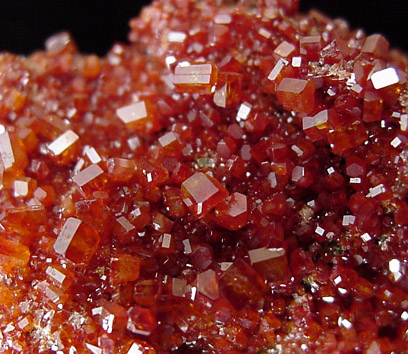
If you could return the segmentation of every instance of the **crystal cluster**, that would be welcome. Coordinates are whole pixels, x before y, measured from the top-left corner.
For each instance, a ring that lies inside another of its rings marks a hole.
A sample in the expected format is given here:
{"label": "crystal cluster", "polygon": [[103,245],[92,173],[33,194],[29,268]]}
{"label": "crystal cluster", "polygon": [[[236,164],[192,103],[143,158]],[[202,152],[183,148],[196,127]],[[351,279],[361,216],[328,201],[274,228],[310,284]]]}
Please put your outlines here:
{"label": "crystal cluster", "polygon": [[104,58],[80,54],[68,33],[59,33],[46,41],[46,49],[25,57],[2,53],[0,62],[0,353],[116,354],[163,353],[405,353],[408,347],[408,56],[390,48],[386,39],[379,34],[367,35],[361,30],[350,30],[344,20],[333,20],[316,11],[299,15],[296,0],[226,1],[157,0],[130,23],[129,45],[115,44]]}

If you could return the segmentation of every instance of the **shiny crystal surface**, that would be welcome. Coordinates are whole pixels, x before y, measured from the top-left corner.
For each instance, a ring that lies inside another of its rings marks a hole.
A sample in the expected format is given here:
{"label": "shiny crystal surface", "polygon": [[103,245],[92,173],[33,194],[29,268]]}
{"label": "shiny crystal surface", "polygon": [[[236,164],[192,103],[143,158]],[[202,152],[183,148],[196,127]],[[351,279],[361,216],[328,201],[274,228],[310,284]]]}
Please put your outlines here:
{"label": "shiny crystal surface", "polygon": [[26,57],[0,53],[0,352],[34,354],[259,353],[378,354],[407,352],[408,344],[408,132],[407,55],[391,48],[385,36],[349,29],[345,20],[333,20],[313,9],[309,14],[299,14],[297,0],[225,1],[157,0],[130,22],[129,44],[115,44],[105,57],[81,54],[68,32],[57,34],[46,40],[45,49]]}

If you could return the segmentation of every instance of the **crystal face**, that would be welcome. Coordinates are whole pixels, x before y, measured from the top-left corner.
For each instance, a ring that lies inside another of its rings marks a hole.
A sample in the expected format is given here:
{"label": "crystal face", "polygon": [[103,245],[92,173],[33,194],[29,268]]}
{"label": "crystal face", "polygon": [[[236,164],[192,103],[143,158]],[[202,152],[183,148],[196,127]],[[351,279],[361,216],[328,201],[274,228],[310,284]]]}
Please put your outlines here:
{"label": "crystal face", "polygon": [[405,353],[408,346],[408,200],[408,116],[407,55],[391,48],[384,36],[349,29],[345,21],[331,19],[315,10],[301,15],[297,0],[225,1],[157,0],[130,23],[129,44],[115,44],[105,57],[81,54],[68,33],[56,34],[46,42],[45,49],[26,57],[0,53],[0,353],[90,353],[94,354],[195,353]]}

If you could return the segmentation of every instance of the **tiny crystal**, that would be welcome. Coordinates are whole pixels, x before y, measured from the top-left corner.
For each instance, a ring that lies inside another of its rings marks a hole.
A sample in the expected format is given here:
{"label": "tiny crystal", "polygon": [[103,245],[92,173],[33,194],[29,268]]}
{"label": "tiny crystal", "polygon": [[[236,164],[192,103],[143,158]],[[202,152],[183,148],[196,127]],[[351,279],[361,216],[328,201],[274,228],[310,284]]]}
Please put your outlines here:
{"label": "tiny crystal", "polygon": [[216,279],[216,275],[214,271],[212,270],[208,270],[206,271],[198,274],[197,277],[197,290],[202,294],[208,297],[213,300],[216,300],[219,296],[218,288],[218,284]]}
{"label": "tiny crystal", "polygon": [[226,189],[215,179],[201,172],[198,172],[183,182],[181,191],[182,191],[183,200],[186,205],[197,217],[201,217],[205,215],[216,205],[227,197],[228,193]]}
{"label": "tiny crystal", "polygon": [[377,71],[371,75],[371,80],[375,89],[381,89],[395,84],[399,82],[399,77],[395,68],[391,67],[386,69],[385,69],[378,71]]}
{"label": "tiny crystal", "polygon": [[314,107],[315,103],[314,95],[315,89],[314,84],[311,82],[306,80],[289,78],[284,78],[280,83],[276,89],[279,102],[283,105],[284,108],[291,111],[300,112],[311,113]]}
{"label": "tiny crystal", "polygon": [[226,13],[218,13],[214,18],[214,23],[219,24],[230,24],[232,22],[232,18],[230,14]]}
{"label": "tiny crystal", "polygon": [[95,148],[88,146],[87,145],[84,149],[84,152],[89,159],[93,164],[101,162],[102,160],[101,158],[95,149]]}
{"label": "tiny crystal", "polygon": [[245,102],[240,105],[240,106],[237,113],[237,121],[246,120],[248,117],[250,115],[252,106],[249,103]]}
{"label": "tiny crystal", "polygon": [[125,218],[127,217],[122,216],[118,218],[117,221],[123,228],[126,232],[129,232],[136,228],[135,227],[132,223],[130,223],[128,219]]}
{"label": "tiny crystal", "polygon": [[288,61],[282,58],[280,58],[271,71],[268,76],[268,79],[272,81],[276,80],[278,76],[282,70],[288,63]]}
{"label": "tiny crystal", "polygon": [[60,232],[54,244],[53,248],[56,253],[65,257],[75,263],[86,263],[90,261],[99,243],[99,236],[97,232],[89,226],[84,223],[80,220],[72,217],[67,219]]}
{"label": "tiny crystal", "polygon": [[296,49],[294,45],[286,41],[283,41],[275,48],[274,53],[275,54],[281,57],[283,57],[285,58],[290,56],[295,50]]}
{"label": "tiny crystal", "polygon": [[147,118],[147,110],[146,105],[144,101],[139,101],[123,107],[117,109],[116,112],[120,119],[126,124],[130,124]]}
{"label": "tiny crystal", "polygon": [[344,215],[343,218],[342,225],[345,226],[353,225],[355,222],[356,217],[352,215]]}
{"label": "tiny crystal", "polygon": [[180,43],[184,42],[187,36],[184,32],[176,31],[171,31],[170,33],[169,31],[167,38],[169,42],[176,42]]}
{"label": "tiny crystal", "polygon": [[6,170],[13,166],[15,159],[10,139],[8,132],[3,132],[0,136],[0,154],[5,171]]}
{"label": "tiny crystal", "polygon": [[204,64],[192,64],[187,66],[183,66],[179,65],[175,68],[175,73],[173,77],[173,83],[180,92],[189,92],[205,94],[209,94],[213,92],[213,86],[216,82],[217,78],[217,70],[214,64],[206,63]]}
{"label": "tiny crystal", "polygon": [[101,175],[104,171],[96,164],[92,164],[83,170],[73,177],[73,181],[80,187],[84,186],[85,185],[97,177]]}
{"label": "tiny crystal", "polygon": [[79,137],[76,133],[71,130],[68,130],[51,143],[48,145],[48,149],[53,155],[57,156],[61,154],[74,144],[77,140],[78,142]]}

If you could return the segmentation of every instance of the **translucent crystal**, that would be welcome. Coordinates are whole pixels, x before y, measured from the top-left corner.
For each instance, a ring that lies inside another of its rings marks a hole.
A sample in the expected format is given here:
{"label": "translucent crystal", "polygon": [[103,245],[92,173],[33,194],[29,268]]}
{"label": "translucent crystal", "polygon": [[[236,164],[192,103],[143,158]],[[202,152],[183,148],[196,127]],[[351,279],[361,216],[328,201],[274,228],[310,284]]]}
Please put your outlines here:
{"label": "translucent crystal", "polygon": [[228,195],[228,191],[215,179],[201,172],[196,172],[195,174],[183,182],[181,186],[181,192],[183,200],[186,205],[196,217],[200,218],[204,216],[214,207],[225,199]]}
{"label": "translucent crystal", "polygon": [[292,66],[297,68],[301,66],[302,62],[302,57],[293,57],[292,60],[291,65],[292,63]]}
{"label": "translucent crystal", "polygon": [[235,107],[238,105],[241,98],[242,88],[242,74],[236,73],[219,73],[218,77],[218,81],[215,92],[213,98],[214,103],[219,107],[226,108],[230,108]]}
{"label": "translucent crystal", "polygon": [[128,350],[123,353],[128,354],[156,354],[156,352],[154,348],[146,342],[138,340],[134,340],[131,344]]}
{"label": "translucent crystal", "polygon": [[145,280],[141,280],[137,281],[134,287],[133,297],[136,303],[142,306],[151,306],[156,303],[161,294],[161,283],[156,279],[149,279]]}
{"label": "translucent crystal", "polygon": [[219,293],[236,308],[240,309],[246,306],[253,306],[262,296],[266,289],[263,279],[259,275],[252,267],[245,263],[242,259],[238,259],[220,276],[219,283]]}
{"label": "translucent crystal", "polygon": [[88,350],[93,354],[102,354],[102,350],[101,348],[88,343],[85,344],[85,345]]}
{"label": "translucent crystal", "polygon": [[102,160],[98,153],[94,147],[86,146],[85,145],[84,152],[86,156],[87,156],[91,163],[98,163],[102,161]]}
{"label": "translucent crystal", "polygon": [[72,130],[68,130],[57,138],[52,143],[48,144],[48,149],[53,155],[57,156],[62,154],[63,153],[72,146],[75,142],[79,140],[79,136],[74,132]]}
{"label": "translucent crystal", "polygon": [[353,225],[355,222],[356,217],[352,215],[344,215],[343,218],[342,225],[345,226]]}
{"label": "translucent crystal", "polygon": [[6,215],[6,219],[9,224],[19,227],[19,232],[23,234],[29,234],[38,231],[39,227],[48,225],[47,224],[46,209],[41,205],[36,205],[32,206],[22,206],[7,210]]}
{"label": "translucent crystal", "polygon": [[72,178],[75,183],[80,187],[82,187],[93,180],[105,172],[96,164],[92,164],[80,172]]}
{"label": "translucent crystal", "polygon": [[307,57],[312,60],[314,60],[318,59],[318,55],[319,51],[321,48],[321,36],[319,35],[317,36],[308,36],[300,37],[299,42],[299,51],[301,55],[305,55]]}
{"label": "translucent crystal", "polygon": [[187,281],[184,279],[177,278],[173,278],[172,281],[172,295],[178,297],[184,297],[185,293],[185,290],[187,285]]}
{"label": "translucent crystal", "polygon": [[401,131],[405,131],[404,132],[408,131],[408,114],[404,114],[400,116],[400,125]]}
{"label": "translucent crystal", "polygon": [[115,285],[135,281],[139,278],[140,264],[141,263],[139,258],[128,254],[119,253],[114,255],[111,259],[110,265],[111,271],[111,282]]}
{"label": "translucent crystal", "polygon": [[260,28],[258,31],[259,35],[260,35],[265,38],[269,39],[272,35],[272,33],[264,28]]}
{"label": "translucent crystal", "polygon": [[94,309],[94,313],[99,315],[99,322],[103,330],[110,335],[115,339],[120,339],[124,336],[127,324],[127,314],[125,309],[121,306],[113,302],[103,299],[98,302],[98,307]]}
{"label": "translucent crystal", "polygon": [[157,186],[161,185],[166,182],[169,176],[169,171],[161,164],[156,161],[155,164],[145,159],[139,159],[135,161],[136,165],[136,169],[135,174],[137,182],[144,187],[153,188]]}
{"label": "translucent crystal", "polygon": [[116,112],[120,119],[126,124],[130,124],[147,118],[148,115],[145,102],[143,101],[138,101],[140,102],[133,103],[129,105],[119,108],[118,108]]}
{"label": "translucent crystal", "polygon": [[249,256],[252,264],[254,268],[268,280],[275,281],[283,278],[286,273],[287,269],[287,259],[285,250],[282,248],[269,248],[264,247],[248,251]]}
{"label": "translucent crystal", "polygon": [[59,52],[63,50],[68,48],[73,45],[73,41],[69,33],[65,32],[61,32],[54,35],[48,38],[45,43],[45,47],[47,51],[52,52]]}
{"label": "translucent crystal", "polygon": [[132,129],[142,132],[154,132],[160,130],[161,126],[158,118],[156,109],[148,99],[146,99],[118,108],[116,111],[116,113],[123,123],[130,127]]}
{"label": "translucent crystal", "polygon": [[364,95],[364,99],[363,108],[364,108],[363,115],[363,120],[367,122],[370,122],[382,120],[383,101],[382,97],[376,92],[370,91],[366,91]]}
{"label": "translucent crystal", "polygon": [[59,266],[48,266],[45,273],[46,273],[52,282],[57,285],[63,289],[66,289],[70,287],[74,280],[74,276],[73,272],[63,268]]}
{"label": "translucent crystal", "polygon": [[232,18],[230,14],[226,13],[218,13],[214,18],[214,23],[219,24],[228,24],[232,22]]}
{"label": "translucent crystal", "polygon": [[214,258],[213,257],[213,253],[211,249],[208,245],[201,245],[199,246],[194,248],[194,249],[191,255],[191,262],[194,268],[198,270],[205,270],[209,268],[213,262]]}
{"label": "translucent crystal", "polygon": [[51,303],[55,305],[62,304],[67,300],[68,296],[68,294],[60,289],[60,288],[54,286],[46,281],[41,281],[35,286],[45,295],[46,301],[47,299],[49,303]]}
{"label": "translucent crystal", "polygon": [[378,34],[374,34],[372,35],[367,37],[361,49],[361,52],[371,54],[376,57],[381,58],[385,58],[387,55],[389,47],[389,43],[388,42],[382,35]]}
{"label": "translucent crystal", "polygon": [[230,195],[226,200],[217,205],[215,209],[216,221],[219,225],[224,227],[230,230],[237,230],[245,226],[247,222],[247,197],[243,194],[236,192]]}
{"label": "translucent crystal", "polygon": [[112,180],[120,182],[126,182],[130,180],[133,176],[135,172],[136,165],[134,161],[129,159],[117,158],[111,158],[107,160],[108,175]]}
{"label": "translucent crystal", "polygon": [[390,143],[392,147],[393,146],[395,148],[396,148],[401,145],[402,142],[400,138],[399,137],[395,137]]}
{"label": "translucent crystal", "polygon": [[6,170],[12,167],[15,162],[14,152],[13,151],[10,139],[9,133],[7,132],[3,132],[0,136],[0,154],[5,171]]}
{"label": "translucent crystal", "polygon": [[0,237],[0,267],[7,271],[16,268],[24,268],[27,264],[30,258],[31,254],[29,248],[15,241],[8,239],[4,237]]}
{"label": "translucent crystal", "polygon": [[147,202],[135,202],[133,205],[128,217],[129,221],[135,226],[137,230],[141,230],[141,229],[151,222],[152,218],[150,210],[150,204]]}
{"label": "translucent crystal", "polygon": [[136,228],[135,227],[126,217],[122,216],[118,218],[117,217],[117,222],[121,225],[126,232],[129,232]]}
{"label": "translucent crystal", "polygon": [[269,74],[267,78],[272,81],[275,81],[278,77],[282,70],[288,63],[288,61],[284,59],[280,58],[275,65]]}
{"label": "translucent crystal", "polygon": [[67,219],[60,232],[53,246],[54,250],[57,254],[61,255],[75,263],[87,263],[90,261],[98,246],[100,238],[98,234],[95,230],[78,219],[72,217]]}
{"label": "translucent crystal", "polygon": [[150,309],[139,307],[130,307],[127,312],[128,316],[127,326],[127,330],[133,333],[144,336],[149,336],[154,330],[158,325],[157,321],[154,315]]}
{"label": "translucent crystal", "polygon": [[251,250],[248,251],[249,256],[252,264],[279,257],[283,256],[285,254],[285,250],[281,248],[277,249],[269,249],[265,247],[262,247],[262,248]]}
{"label": "translucent crystal", "polygon": [[170,31],[167,36],[167,40],[170,42],[171,42],[183,43],[187,36],[186,33],[179,31]]}
{"label": "translucent crystal", "polygon": [[329,112],[328,110],[319,111],[315,116],[311,117],[307,116],[302,119],[303,129],[308,136],[312,141],[317,141],[326,138],[326,131],[328,130]]}
{"label": "translucent crystal", "polygon": [[212,300],[216,300],[219,296],[218,286],[216,274],[213,270],[210,269],[206,271],[198,274],[197,277],[197,291],[206,296]]}
{"label": "translucent crystal", "polygon": [[286,41],[283,41],[275,48],[274,53],[280,57],[286,58],[290,56],[295,51],[296,47],[292,44]]}
{"label": "translucent crystal", "polygon": [[184,249],[184,253],[187,254],[191,254],[192,250],[190,242],[188,239],[184,239],[186,240],[183,240]]}
{"label": "translucent crystal", "polygon": [[152,227],[157,231],[162,234],[171,232],[171,231],[173,227],[173,222],[163,214],[158,212],[154,212],[153,214],[152,212]]}
{"label": "translucent crystal", "polygon": [[179,92],[186,92],[202,94],[209,94],[213,93],[213,86],[216,84],[218,75],[217,68],[214,64],[208,63],[204,63],[202,64],[192,64],[187,66],[183,66],[179,65],[175,68],[175,73],[173,77],[173,83]]}
{"label": "translucent crystal", "polygon": [[279,102],[281,103],[286,110],[309,114],[313,111],[315,103],[314,92],[315,94],[315,89],[314,84],[310,81],[299,79],[287,78],[283,78],[282,80],[276,89]]}
{"label": "translucent crystal", "polygon": [[28,182],[24,181],[16,180],[14,183],[14,196],[18,198],[19,197],[26,197],[28,194]]}
{"label": "translucent crystal", "polygon": [[182,146],[180,142],[175,133],[171,132],[168,132],[160,137],[158,140],[160,144],[165,155],[175,157],[180,156],[182,148]]}

